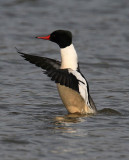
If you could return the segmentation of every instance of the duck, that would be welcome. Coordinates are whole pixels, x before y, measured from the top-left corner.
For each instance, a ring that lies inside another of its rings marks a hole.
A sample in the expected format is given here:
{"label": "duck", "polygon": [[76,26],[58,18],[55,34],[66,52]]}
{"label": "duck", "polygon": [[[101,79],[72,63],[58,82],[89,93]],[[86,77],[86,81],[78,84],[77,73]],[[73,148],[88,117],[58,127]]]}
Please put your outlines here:
{"label": "duck", "polygon": [[72,41],[72,34],[70,31],[66,30],[58,30],[54,31],[50,34],[46,36],[40,36],[34,37],[38,39],[47,40],[55,43],[59,46],[60,50],[61,57],[61,61],[45,57],[41,57],[36,55],[32,55],[24,53],[18,50],[17,51],[25,60],[30,62],[30,63],[34,64],[38,67],[41,67],[46,75],[51,78],[51,80],[55,82],[56,83],[58,92],[65,107],[69,114],[93,114],[97,113],[97,109],[93,100],[89,92],[89,86],[87,81],[83,74],[81,73],[78,60],[78,56]]}

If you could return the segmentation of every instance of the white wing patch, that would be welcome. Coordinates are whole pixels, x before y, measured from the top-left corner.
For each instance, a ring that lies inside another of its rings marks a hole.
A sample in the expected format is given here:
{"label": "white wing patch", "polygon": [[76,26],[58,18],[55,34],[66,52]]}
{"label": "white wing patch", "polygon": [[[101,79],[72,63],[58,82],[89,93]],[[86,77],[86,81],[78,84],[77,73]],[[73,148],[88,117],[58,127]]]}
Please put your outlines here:
{"label": "white wing patch", "polygon": [[70,69],[68,69],[69,73],[71,73],[78,79],[79,83],[79,90],[80,94],[83,98],[84,99],[86,104],[89,106],[90,106],[90,104],[88,98],[88,94],[87,83],[85,79],[83,77],[78,71]]}

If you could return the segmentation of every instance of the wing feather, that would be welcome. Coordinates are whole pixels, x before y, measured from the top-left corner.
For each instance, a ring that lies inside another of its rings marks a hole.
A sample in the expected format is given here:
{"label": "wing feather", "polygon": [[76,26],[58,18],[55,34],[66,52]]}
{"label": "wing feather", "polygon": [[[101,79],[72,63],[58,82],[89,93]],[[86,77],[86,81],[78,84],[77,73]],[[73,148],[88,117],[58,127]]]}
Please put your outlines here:
{"label": "wing feather", "polygon": [[35,66],[40,67],[45,70],[59,69],[61,64],[59,61],[49,58],[37,56],[24,53],[23,53],[18,50],[17,51],[23,58],[31,63],[37,65]]}
{"label": "wing feather", "polygon": [[48,75],[51,79],[53,81],[56,83],[60,83],[60,85],[65,85],[65,86],[70,88],[78,92],[79,92],[79,81],[75,75],[71,73],[70,72],[71,69],[60,69],[60,67],[61,63],[59,61],[52,59],[44,57],[41,57],[37,56],[24,53],[23,53],[18,50],[17,49],[18,54],[19,52],[23,58],[31,63],[36,65],[36,66],[40,67],[46,71],[44,73]]}

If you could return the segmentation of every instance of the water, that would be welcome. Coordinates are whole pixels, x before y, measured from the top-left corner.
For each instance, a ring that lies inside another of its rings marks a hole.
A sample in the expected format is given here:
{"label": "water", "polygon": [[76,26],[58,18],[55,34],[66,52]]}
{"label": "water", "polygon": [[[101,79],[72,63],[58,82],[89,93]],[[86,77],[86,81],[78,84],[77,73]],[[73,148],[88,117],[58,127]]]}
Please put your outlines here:
{"label": "water", "polygon": [[[90,160],[102,159],[109,160],[129,160],[129,119],[129,53],[129,2],[125,0],[80,0],[62,1],[58,0],[54,1],[50,0],[1,0],[0,5],[0,79],[0,160],[55,160],[59,159]],[[50,81],[48,77],[42,73],[42,70],[23,60],[16,52],[15,47],[25,52],[48,57],[56,59],[60,59],[59,50],[58,46],[50,42],[38,40],[33,37],[48,34],[57,29],[67,29],[72,31],[74,44],[78,53],[81,70],[89,82],[90,87],[90,91],[98,109],[109,108],[119,111],[121,114],[103,112],[93,116],[74,117],[68,116],[66,111],[58,95],[55,84]]]}

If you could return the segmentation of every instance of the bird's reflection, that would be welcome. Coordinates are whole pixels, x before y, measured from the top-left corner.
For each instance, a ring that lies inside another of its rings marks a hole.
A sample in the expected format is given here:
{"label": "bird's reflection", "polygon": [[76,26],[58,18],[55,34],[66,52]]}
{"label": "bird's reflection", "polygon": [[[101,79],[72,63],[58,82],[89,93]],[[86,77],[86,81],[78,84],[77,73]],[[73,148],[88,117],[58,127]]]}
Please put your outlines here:
{"label": "bird's reflection", "polygon": [[63,116],[59,116],[55,117],[55,122],[58,123],[64,123],[62,122],[66,123],[64,122],[71,123],[75,123],[82,122],[84,117],[89,117],[95,115],[93,114],[88,114],[84,115],[78,114],[70,114]]}
{"label": "bird's reflection", "polygon": [[55,131],[57,134],[58,132],[64,134],[66,136],[83,136],[85,135],[86,137],[87,133],[86,131],[83,127],[77,127],[78,123],[80,126],[84,126],[83,125],[82,123],[84,122],[84,124],[87,120],[87,117],[90,117],[94,115],[92,114],[93,115],[89,114],[87,115],[73,114],[67,114],[69,115],[59,116],[55,117],[53,122],[54,126],[52,127]]}
{"label": "bird's reflection", "polygon": [[90,115],[92,114],[85,115],[77,114],[70,114],[63,116],[59,116],[55,117],[54,122],[54,129],[58,130],[62,130],[63,133],[68,133],[77,134],[78,131],[76,127],[74,126],[78,123],[84,123],[82,122],[86,121],[86,117],[94,116],[92,115],[94,114]]}
{"label": "bird's reflection", "polygon": [[101,110],[100,110],[95,114],[87,114],[83,115],[79,114],[68,114],[64,116],[58,116],[54,118],[54,123],[55,127],[53,128],[57,129],[61,129],[65,131],[66,132],[72,133],[77,131],[75,129],[73,126],[78,123],[83,123],[81,122],[87,121],[88,116],[89,117],[92,117],[96,115],[101,115],[99,114],[105,115],[105,114],[110,116],[111,115],[121,115],[120,112],[117,111],[109,108],[105,108]]}

